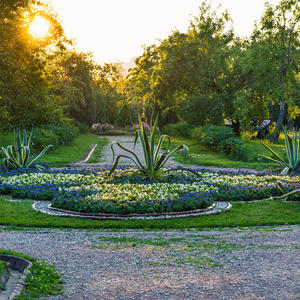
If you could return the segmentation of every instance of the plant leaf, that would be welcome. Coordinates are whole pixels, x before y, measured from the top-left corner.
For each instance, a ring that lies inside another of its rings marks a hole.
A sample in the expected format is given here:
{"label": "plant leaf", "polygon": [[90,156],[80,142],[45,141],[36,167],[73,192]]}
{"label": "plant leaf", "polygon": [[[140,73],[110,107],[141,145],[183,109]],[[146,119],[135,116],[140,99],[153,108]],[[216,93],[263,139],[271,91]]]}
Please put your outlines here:
{"label": "plant leaf", "polygon": [[45,154],[47,150],[51,147],[54,147],[51,145],[49,145],[45,147],[42,151],[42,152],[37,155],[27,166],[28,167],[36,161],[43,155]]}

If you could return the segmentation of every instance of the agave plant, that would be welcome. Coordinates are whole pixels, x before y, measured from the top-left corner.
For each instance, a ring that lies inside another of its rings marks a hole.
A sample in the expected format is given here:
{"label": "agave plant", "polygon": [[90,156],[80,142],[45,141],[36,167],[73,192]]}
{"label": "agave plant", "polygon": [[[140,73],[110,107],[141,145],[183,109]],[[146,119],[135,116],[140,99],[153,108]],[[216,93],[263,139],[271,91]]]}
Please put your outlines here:
{"label": "agave plant", "polygon": [[300,164],[300,132],[295,131],[295,132],[292,138],[288,135],[287,128],[283,126],[283,130],[285,137],[285,145],[287,153],[288,158],[288,162],[287,162],[283,159],[274,151],[267,145],[263,142],[260,139],[259,141],[278,159],[274,159],[263,155],[258,155],[260,156],[277,163],[283,166],[283,168],[281,172],[282,175],[290,174],[294,171],[298,169]]}
{"label": "agave plant", "polygon": [[[134,175],[141,174],[143,179],[148,180],[156,179],[167,176],[175,175],[176,171],[183,170],[189,171],[198,176],[201,176],[192,170],[185,168],[169,169],[163,168],[170,157],[174,154],[180,151],[184,150],[184,159],[185,161],[188,153],[188,147],[182,144],[178,146],[170,152],[171,142],[171,138],[167,135],[161,135],[157,145],[155,148],[155,134],[157,127],[158,116],[153,125],[151,119],[150,128],[150,135],[148,139],[147,133],[139,115],[139,124],[140,128],[135,132],[134,148],[139,138],[144,158],[144,166],[137,155],[132,151],[128,149],[118,142],[112,142],[111,147],[113,154],[113,160],[115,156],[115,153],[113,147],[115,144],[129,154],[131,154],[131,156],[123,154],[117,156],[113,165],[109,173],[110,176],[115,170],[118,165],[120,158],[124,157],[132,160],[136,167],[136,169],[124,171],[120,174],[131,173],[126,180],[127,181],[131,179]],[[163,149],[162,146],[164,141],[167,141],[167,147]]]}
{"label": "agave plant", "polygon": [[[14,145],[9,145],[6,150],[3,146],[1,149],[5,155],[4,161],[5,171],[9,170],[9,165],[11,164],[17,168],[29,167],[41,157],[52,145],[49,145],[43,149],[43,151],[39,154],[32,160],[29,163],[30,151],[30,145],[33,132],[33,129],[32,129],[28,139],[27,138],[26,130],[24,128],[24,134],[22,139],[20,129],[14,129]],[[45,169],[39,165],[34,165],[39,169]]]}
{"label": "agave plant", "polygon": [[281,199],[285,198],[287,200],[294,194],[300,192],[300,190],[299,188],[289,192],[286,191],[283,185],[283,183],[289,184],[292,183],[300,183],[300,180],[294,179],[287,179],[281,178],[277,183],[278,188],[280,189],[283,194],[284,195],[282,195],[278,197],[273,197],[277,199]]}

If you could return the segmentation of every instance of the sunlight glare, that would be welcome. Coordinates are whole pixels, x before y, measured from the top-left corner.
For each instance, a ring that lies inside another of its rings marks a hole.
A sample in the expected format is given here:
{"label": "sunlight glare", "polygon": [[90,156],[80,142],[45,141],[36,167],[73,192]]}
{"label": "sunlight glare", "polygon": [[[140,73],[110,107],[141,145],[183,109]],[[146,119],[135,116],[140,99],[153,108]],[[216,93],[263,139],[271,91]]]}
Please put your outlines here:
{"label": "sunlight glare", "polygon": [[49,21],[44,18],[40,16],[36,16],[30,25],[29,28],[29,33],[36,38],[44,38],[48,33],[50,26]]}

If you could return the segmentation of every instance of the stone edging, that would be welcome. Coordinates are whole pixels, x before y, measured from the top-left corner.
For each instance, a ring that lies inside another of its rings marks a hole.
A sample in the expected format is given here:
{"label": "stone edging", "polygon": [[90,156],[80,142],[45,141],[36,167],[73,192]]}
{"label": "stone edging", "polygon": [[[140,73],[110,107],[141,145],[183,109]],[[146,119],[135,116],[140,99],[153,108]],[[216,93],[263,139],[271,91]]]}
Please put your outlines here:
{"label": "stone edging", "polygon": [[[26,278],[29,274],[29,269],[32,265],[33,264],[29,261],[23,258],[15,256],[7,255],[0,254],[0,260],[5,261],[9,263],[9,268],[15,270],[20,271],[21,275],[17,282],[16,286],[12,291],[10,297],[7,299],[11,300],[18,295],[20,295],[22,291],[26,284],[25,281]],[[8,280],[10,278],[6,276],[5,283],[5,285]]]}
{"label": "stone edging", "polygon": [[41,201],[33,204],[33,208],[38,211],[49,214],[61,217],[76,217],[81,218],[101,220],[148,220],[167,219],[178,218],[197,217],[203,215],[219,214],[228,210],[233,206],[228,202],[222,202],[216,201],[209,207],[205,209],[200,209],[191,211],[175,212],[165,213],[157,214],[159,213],[151,214],[138,214],[126,215],[122,216],[114,214],[95,214],[83,213],[54,208],[51,207],[51,202]]}

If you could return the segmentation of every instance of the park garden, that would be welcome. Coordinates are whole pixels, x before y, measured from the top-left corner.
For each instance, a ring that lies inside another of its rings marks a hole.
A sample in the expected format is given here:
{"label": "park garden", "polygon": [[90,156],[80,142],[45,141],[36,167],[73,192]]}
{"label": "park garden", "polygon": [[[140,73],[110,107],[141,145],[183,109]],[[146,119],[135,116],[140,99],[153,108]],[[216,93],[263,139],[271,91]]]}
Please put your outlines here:
{"label": "park garden", "polygon": [[[267,5],[265,12],[250,38],[235,37],[228,12],[213,12],[208,2],[204,0],[186,33],[174,30],[168,38],[155,45],[145,46],[143,55],[136,59],[136,66],[124,77],[119,63],[108,63],[102,66],[95,63],[91,54],[76,51],[72,41],[68,40],[58,19],[50,7],[23,0],[16,5],[15,1],[6,1],[0,4],[0,48],[3,54],[0,58],[0,161],[0,225],[10,228],[142,229],[147,230],[265,226],[300,224],[300,186],[299,91],[299,14],[299,1],[282,1],[277,6]],[[36,15],[46,16],[52,22],[51,31],[45,38],[37,40],[25,32]],[[85,215],[85,218],[62,218],[34,210],[32,204],[39,201],[50,201],[53,209]],[[208,211],[218,202],[230,203],[231,209],[214,215],[201,215],[195,218],[188,216],[196,211]],[[272,121],[264,136],[259,140],[257,127],[250,125],[252,119]],[[108,143],[107,135],[116,139],[110,146],[114,163],[108,166],[103,159],[103,149]],[[143,149],[140,153],[128,149],[118,141],[118,136],[126,136]],[[56,285],[60,282],[56,273],[37,263],[36,268],[50,273]],[[84,168],[78,168],[74,164],[87,158]],[[179,163],[175,168],[168,165],[170,158]],[[131,160],[129,165],[121,163],[124,158]],[[184,218],[175,218],[180,213],[185,213]],[[230,120],[230,126],[226,126],[224,119]],[[152,216],[164,216],[160,220]],[[116,155],[116,149],[123,152]]]}

